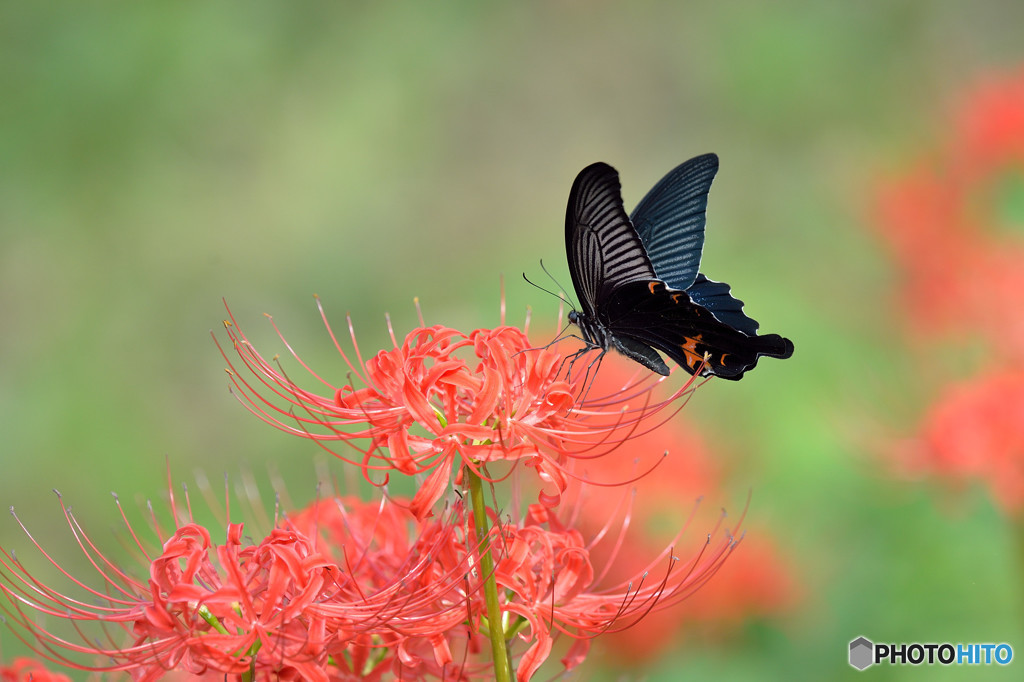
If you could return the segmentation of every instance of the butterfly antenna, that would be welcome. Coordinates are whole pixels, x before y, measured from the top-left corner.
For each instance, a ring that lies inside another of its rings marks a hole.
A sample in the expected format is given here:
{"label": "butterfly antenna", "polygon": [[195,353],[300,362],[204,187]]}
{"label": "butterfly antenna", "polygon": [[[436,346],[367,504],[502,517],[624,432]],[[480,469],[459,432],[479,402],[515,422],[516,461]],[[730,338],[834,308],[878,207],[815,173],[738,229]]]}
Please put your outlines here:
{"label": "butterfly antenna", "polygon": [[[540,265],[542,269],[554,283],[560,291],[567,291],[547,269],[543,262],[543,259],[540,259]],[[568,301],[565,301],[574,311],[575,307]],[[562,298],[561,296],[558,298]]]}
{"label": "butterfly antenna", "polygon": [[574,309],[575,309],[573,305],[561,295],[543,287],[530,280],[523,272],[523,277],[525,281],[536,288],[557,298],[564,304],[568,305]]}

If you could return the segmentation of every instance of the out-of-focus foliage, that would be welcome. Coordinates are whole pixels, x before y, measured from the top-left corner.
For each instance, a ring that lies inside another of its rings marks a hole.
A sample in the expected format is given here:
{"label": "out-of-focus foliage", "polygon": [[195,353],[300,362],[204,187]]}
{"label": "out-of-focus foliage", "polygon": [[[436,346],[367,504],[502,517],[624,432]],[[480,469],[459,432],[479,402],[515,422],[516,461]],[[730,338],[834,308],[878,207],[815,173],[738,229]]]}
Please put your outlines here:
{"label": "out-of-focus foliage", "polygon": [[[795,574],[802,598],[793,610],[711,635],[690,632],[647,672],[627,671],[635,679],[833,679],[849,673],[846,644],[860,634],[878,641],[1012,642],[1024,654],[1018,540],[985,494],[945,501],[943,492],[892,478],[879,461],[879,442],[914,428],[944,371],[917,360],[901,326],[896,273],[869,225],[880,180],[937,147],[958,96],[985,74],[1020,68],[1024,6],[1013,1],[968,5],[950,0],[930,3],[477,3],[143,4],[113,8],[7,3],[0,13],[0,496],[41,537],[66,532],[50,490],[56,487],[94,529],[112,517],[106,490],[128,499],[161,494],[166,458],[177,473],[281,470],[295,498],[312,496],[312,446],[262,426],[234,403],[208,330],[220,326],[223,296],[263,349],[279,342],[259,314],[268,311],[311,365],[346,372],[319,325],[311,294],[318,293],[337,325],[350,310],[366,353],[388,342],[384,311],[401,335],[415,323],[414,295],[428,320],[466,329],[497,324],[499,279],[503,273],[513,322],[531,305],[536,326],[553,329],[558,301],[522,282],[522,271],[542,284],[541,257],[564,287],[563,217],[568,189],[579,168],[601,159],[620,170],[628,208],[668,169],[692,155],[715,150],[723,162],[710,199],[704,271],[729,282],[765,331],[785,334],[797,344],[792,360],[765,363],[741,383],[711,382],[685,409],[729,474],[728,497],[707,502],[740,510],[751,490],[750,527],[769,529]],[[0,524],[3,547],[29,547],[14,521]],[[4,632],[1,652],[8,661],[24,649]],[[897,680],[921,671],[894,668],[873,674]],[[931,668],[929,676],[950,679],[965,672]]]}

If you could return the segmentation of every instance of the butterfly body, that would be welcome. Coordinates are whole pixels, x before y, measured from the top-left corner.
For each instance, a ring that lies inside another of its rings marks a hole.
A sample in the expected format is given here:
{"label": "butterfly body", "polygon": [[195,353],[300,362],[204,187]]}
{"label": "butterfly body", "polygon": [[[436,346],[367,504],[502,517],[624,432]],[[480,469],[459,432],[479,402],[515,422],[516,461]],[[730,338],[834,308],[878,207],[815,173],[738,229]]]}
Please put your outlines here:
{"label": "butterfly body", "polygon": [[592,320],[584,314],[573,310],[568,316],[570,321],[578,326],[585,341],[592,346],[601,348],[603,352],[613,349],[635,361],[662,375],[668,375],[670,371],[668,366],[656,351],[628,336],[612,334],[606,325]]}
{"label": "butterfly body", "polygon": [[662,375],[669,375],[669,368],[657,351],[663,352],[690,373],[738,380],[763,356],[787,358],[794,352],[792,342],[776,334],[757,335],[758,323],[744,314],[742,302],[731,296],[729,286],[709,279],[699,272],[708,190],[719,165],[716,155],[708,154],[685,162],[665,176],[638,205],[630,218],[624,211],[617,171],[602,162],[587,167],[577,177],[570,194],[566,220],[566,245],[570,271],[582,310],[570,313],[569,320],[578,326],[585,343],[604,352],[613,349]]}

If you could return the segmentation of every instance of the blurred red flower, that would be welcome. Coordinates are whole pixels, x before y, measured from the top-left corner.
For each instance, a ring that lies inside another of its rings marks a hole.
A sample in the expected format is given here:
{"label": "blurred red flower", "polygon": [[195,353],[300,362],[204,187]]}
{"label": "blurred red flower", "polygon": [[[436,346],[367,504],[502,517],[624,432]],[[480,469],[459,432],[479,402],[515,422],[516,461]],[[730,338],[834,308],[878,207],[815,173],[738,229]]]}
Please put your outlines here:
{"label": "blurred red flower", "polygon": [[949,143],[928,162],[921,162],[902,176],[886,180],[879,189],[875,227],[902,271],[904,316],[914,332],[930,340],[937,333],[952,333],[958,338],[983,338],[997,355],[1019,365],[1024,361],[1024,322],[1016,312],[1024,308],[1024,234],[1008,230],[1002,205],[1015,200],[1005,195],[1015,187],[1024,197],[1024,68],[1016,75],[990,79],[968,93],[956,116],[956,127]]}
{"label": "blurred red flower", "polygon": [[989,489],[994,500],[1009,515],[1019,518],[1024,510],[1024,371],[995,371],[948,387],[930,409],[924,420],[919,437],[908,444],[900,465],[913,474],[932,473],[958,485],[972,479],[983,482]]}
{"label": "blurred red flower", "polygon": [[0,664],[0,682],[70,682],[70,678],[65,675],[51,672],[40,662],[34,659],[23,657],[14,659],[10,665]]}
{"label": "blurred red flower", "polygon": [[918,436],[906,442],[896,458],[897,466],[909,475],[932,474],[961,485],[972,479],[985,482],[997,504],[1010,514],[1020,516],[1024,501],[1024,314],[1024,232],[1012,230],[1024,226],[1024,67],[1014,74],[990,77],[965,94],[948,141],[931,161],[881,188],[879,231],[891,248],[905,278],[905,315],[923,338],[934,344],[936,333],[951,334],[958,342],[984,342],[980,375],[952,384],[941,392],[924,417]]}
{"label": "blurred red flower", "polygon": [[988,76],[966,94],[955,121],[956,127],[949,155],[962,161],[959,172],[963,173],[967,181],[972,181],[976,178],[985,178],[1015,165],[1019,168],[1024,158],[1024,66],[1015,74]]}

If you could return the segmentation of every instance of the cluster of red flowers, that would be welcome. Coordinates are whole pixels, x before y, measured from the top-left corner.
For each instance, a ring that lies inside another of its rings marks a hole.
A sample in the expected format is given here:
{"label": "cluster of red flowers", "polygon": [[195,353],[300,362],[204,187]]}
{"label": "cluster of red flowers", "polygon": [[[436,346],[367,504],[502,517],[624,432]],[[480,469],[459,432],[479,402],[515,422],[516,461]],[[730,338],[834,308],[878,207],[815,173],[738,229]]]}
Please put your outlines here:
{"label": "cluster of red flowers", "polygon": [[[355,363],[339,342],[321,308],[321,316],[354,380],[364,385],[336,387],[309,370],[320,391],[305,390],[277,366],[261,357],[233,320],[224,324],[235,351],[257,380],[255,384],[237,371],[225,352],[239,397],[253,413],[279,429],[322,443],[341,442],[360,454],[356,460],[335,449],[331,453],[361,468],[368,482],[377,471],[428,475],[412,501],[412,511],[419,519],[428,514],[450,483],[453,461],[487,477],[481,468],[492,462],[520,463],[534,470],[549,489],[540,499],[554,506],[567,485],[567,464],[576,459],[591,460],[613,452],[646,423],[692,390],[692,379],[666,399],[653,402],[651,389],[657,382],[650,377],[632,378],[597,396],[587,383],[588,373],[568,374],[565,357],[557,344],[541,348],[532,347],[524,331],[511,326],[477,330],[469,334],[438,326],[416,328],[391,350],[382,350],[364,363],[350,321],[349,328]],[[308,370],[306,364],[292,351],[298,363]]]}
{"label": "cluster of red flowers", "polygon": [[951,140],[930,162],[887,184],[881,192],[879,230],[904,274],[905,316],[919,336],[933,344],[938,336],[952,336],[960,351],[970,343],[984,346],[984,361],[974,377],[959,381],[941,393],[925,417],[920,437],[913,441],[902,463],[912,472],[932,472],[958,483],[972,477],[986,482],[996,500],[1007,512],[1018,514],[1024,509],[1024,314],[1024,133],[1024,72],[991,79],[969,93],[959,113]]}
{"label": "cluster of red flowers", "polygon": [[[182,510],[170,496],[173,529],[164,533],[151,516],[161,546],[148,548],[121,511],[135,554],[145,566],[145,578],[107,558],[61,501],[73,537],[97,575],[93,584],[63,569],[29,533],[32,542],[69,585],[59,590],[36,579],[14,554],[0,549],[0,585],[9,624],[42,658],[82,670],[127,672],[142,681],[172,673],[182,679],[354,679],[449,680],[494,679],[496,672],[484,650],[495,629],[507,640],[518,680],[529,680],[551,655],[558,637],[571,638],[560,660],[566,670],[583,661],[595,636],[628,628],[650,613],[687,597],[716,573],[738,542],[721,520],[711,533],[700,534],[688,559],[682,532],[632,574],[609,571],[623,557],[633,505],[621,505],[598,521],[592,508],[584,515],[580,488],[600,461],[630,459],[647,434],[675,414],[693,388],[691,380],[665,398],[654,397],[661,380],[641,370],[624,376],[602,371],[597,382],[589,364],[577,373],[557,346],[532,348],[524,331],[506,326],[464,334],[448,328],[423,326],[364,362],[352,335],[351,355],[332,337],[351,371],[349,383],[338,388],[310,372],[324,390],[313,392],[298,386],[276,362],[265,362],[232,321],[225,324],[233,349],[250,373],[247,379],[228,358],[238,398],[264,421],[324,446],[337,442],[353,449],[330,451],[358,467],[382,493],[376,503],[337,494],[299,511],[279,514],[268,534],[257,540],[226,512],[220,532],[195,521],[190,501]],[[472,475],[492,483],[512,475],[516,489],[539,489],[539,501],[521,511],[514,494],[509,510],[483,507],[488,522],[483,531],[458,492]],[[392,496],[383,488],[392,472],[416,476],[423,482],[412,498]],[[631,483],[663,461],[663,457],[618,478]],[[486,603],[484,583],[497,585],[497,604]],[[509,469],[501,476],[488,474],[495,466]],[[56,631],[63,621],[72,632]]]}
{"label": "cluster of red flowers", "polygon": [[[79,597],[40,583],[10,552],[0,555],[0,589],[8,598],[7,618],[36,637],[35,648],[48,659],[80,669],[130,672],[134,680],[154,680],[173,670],[197,680],[204,675],[251,674],[262,679],[350,680],[358,679],[449,680],[492,679],[492,672],[476,655],[486,643],[478,552],[459,502],[428,520],[414,519],[402,498],[371,503],[348,497],[330,497],[283,518],[258,542],[244,542],[243,524],[228,522],[225,542],[214,543],[209,529],[178,510],[170,497],[175,526],[155,551],[145,545],[129,523],[127,533],[148,565],[149,577],[137,579],[105,556],[61,502],[74,538],[102,583],[91,586],[57,566]],[[491,540],[502,548],[494,573],[502,592],[502,612],[525,644],[513,653],[520,660],[519,679],[528,679],[548,657],[555,637],[567,633],[577,641],[562,660],[567,669],[582,661],[592,636],[630,625],[652,609],[686,597],[712,576],[735,545],[729,535],[703,542],[688,561],[663,556],[662,575],[601,588],[591,558],[592,545],[542,505],[533,504],[520,524],[495,525]],[[30,611],[71,623],[84,640],[76,643],[36,622]],[[87,637],[89,624],[101,627],[102,637]]]}

